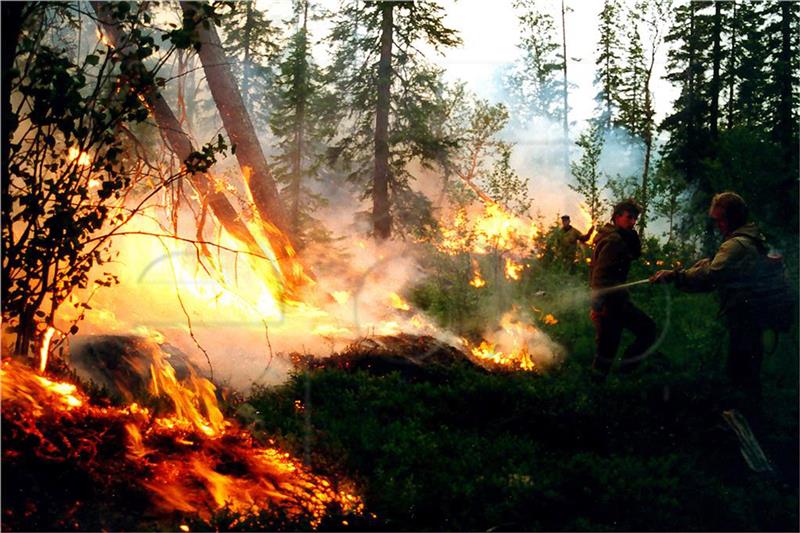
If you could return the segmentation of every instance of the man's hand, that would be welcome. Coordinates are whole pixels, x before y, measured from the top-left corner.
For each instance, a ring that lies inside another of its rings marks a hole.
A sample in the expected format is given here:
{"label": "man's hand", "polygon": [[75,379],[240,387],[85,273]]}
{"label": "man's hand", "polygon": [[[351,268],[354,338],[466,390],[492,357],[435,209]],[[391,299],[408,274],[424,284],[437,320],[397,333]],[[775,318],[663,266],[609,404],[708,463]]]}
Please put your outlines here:
{"label": "man's hand", "polygon": [[676,276],[676,270],[660,270],[653,275],[648,278],[651,283],[668,283],[673,282]]}

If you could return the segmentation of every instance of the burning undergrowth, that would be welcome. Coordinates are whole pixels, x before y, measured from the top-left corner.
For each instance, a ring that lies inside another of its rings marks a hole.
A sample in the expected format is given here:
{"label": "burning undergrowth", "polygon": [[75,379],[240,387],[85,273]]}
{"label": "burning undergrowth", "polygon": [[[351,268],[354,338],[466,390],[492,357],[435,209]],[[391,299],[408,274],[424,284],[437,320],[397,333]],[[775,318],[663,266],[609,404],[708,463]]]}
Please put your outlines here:
{"label": "burning undergrowth", "polygon": [[311,472],[305,465],[270,442],[262,445],[247,431],[221,415],[211,383],[199,377],[187,384],[179,383],[167,362],[154,362],[152,392],[167,396],[173,407],[168,415],[134,403],[122,408],[93,401],[74,384],[45,377],[16,361],[6,360],[2,362],[3,528],[7,530],[81,530],[210,527],[221,529],[245,527],[258,517],[259,523],[295,527],[316,527],[332,516],[360,515],[364,507],[348,482],[334,480]]}

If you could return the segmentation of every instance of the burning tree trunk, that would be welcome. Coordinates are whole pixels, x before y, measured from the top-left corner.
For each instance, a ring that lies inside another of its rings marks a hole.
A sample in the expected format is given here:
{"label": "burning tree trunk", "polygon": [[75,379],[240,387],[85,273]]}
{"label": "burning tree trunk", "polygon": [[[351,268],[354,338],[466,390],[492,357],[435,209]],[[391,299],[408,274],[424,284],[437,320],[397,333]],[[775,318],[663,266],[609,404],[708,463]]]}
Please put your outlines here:
{"label": "burning tree trunk", "polygon": [[[227,232],[245,246],[251,258],[258,257],[264,258],[269,256],[258,242],[248,227],[242,221],[238,212],[223,193],[217,190],[209,176],[203,173],[197,172],[190,175],[191,184],[199,194],[202,202],[206,203]],[[170,148],[181,161],[186,161],[194,151],[191,140],[183,130],[176,117],[163,97],[157,90],[152,89],[141,93],[152,113]],[[145,67],[136,55],[136,50],[126,50],[127,42],[107,3],[97,1],[92,4],[98,16],[98,21],[112,45],[119,50],[123,57],[122,69],[130,71],[132,79],[145,71]],[[273,246],[273,251],[280,259],[291,259],[291,255],[285,247]],[[287,276],[295,276],[295,269],[285,269]],[[288,288],[290,290],[296,284],[292,283]]]}
{"label": "burning tree trunk", "polygon": [[374,176],[372,189],[373,203],[373,223],[375,235],[378,239],[388,239],[391,232],[391,221],[388,191],[389,185],[389,161],[388,128],[390,103],[393,14],[393,6],[391,2],[385,2],[381,7],[382,12],[380,57],[378,69],[377,96],[375,131],[375,159]]}
{"label": "burning tree trunk", "polygon": [[[262,256],[262,251],[247,227],[239,219],[238,212],[221,191],[216,191],[210,179],[206,174],[197,172],[190,176],[191,184],[201,196],[202,201],[206,201],[227,232]],[[153,90],[142,94],[160,129],[164,134],[170,148],[181,161],[188,159],[194,150],[191,141],[160,92]],[[93,2],[93,6],[98,16],[99,21],[112,46],[123,54],[122,70],[128,70],[133,76],[137,72],[144,72],[145,67],[137,58],[134,50],[126,50],[126,40],[121,30],[109,10],[109,4],[102,2]]]}
{"label": "burning tree trunk", "polygon": [[197,23],[201,13],[197,5],[191,2],[180,2],[184,15],[184,25],[193,27],[201,45],[198,54],[201,60],[208,84],[226,130],[232,143],[236,145],[236,155],[256,208],[263,220],[272,224],[286,235],[291,235],[288,220],[279,198],[278,191],[240,92],[237,86],[216,30],[212,23]]}

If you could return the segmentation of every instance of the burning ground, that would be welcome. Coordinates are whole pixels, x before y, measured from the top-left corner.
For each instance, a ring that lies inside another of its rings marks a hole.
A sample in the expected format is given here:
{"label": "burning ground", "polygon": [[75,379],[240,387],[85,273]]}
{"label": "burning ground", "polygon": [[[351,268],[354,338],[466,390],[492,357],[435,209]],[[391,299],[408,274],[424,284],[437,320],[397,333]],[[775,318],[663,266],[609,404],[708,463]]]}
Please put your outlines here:
{"label": "burning ground", "polygon": [[181,529],[188,532],[190,526],[245,529],[257,525],[263,528],[305,527],[314,529],[333,514],[346,522],[347,515],[362,515],[363,505],[350,484],[313,474],[294,457],[276,447],[274,441],[262,444],[255,442],[251,433],[224,417],[219,410],[209,381],[193,379],[194,391],[177,384],[172,367],[164,361],[153,363],[152,393],[165,395],[172,408],[139,406],[136,402],[122,407],[92,400],[72,383],[43,377],[17,361],[5,360],[2,367],[3,435],[3,528],[9,530]]}

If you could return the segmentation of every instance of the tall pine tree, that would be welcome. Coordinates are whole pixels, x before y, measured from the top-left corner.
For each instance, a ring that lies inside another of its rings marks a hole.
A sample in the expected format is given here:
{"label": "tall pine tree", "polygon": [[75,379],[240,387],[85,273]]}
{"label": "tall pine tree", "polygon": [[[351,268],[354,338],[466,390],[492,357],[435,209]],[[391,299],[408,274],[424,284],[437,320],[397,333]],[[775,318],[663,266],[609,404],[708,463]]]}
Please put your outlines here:
{"label": "tall pine tree", "polygon": [[231,10],[220,14],[220,20],[225,40],[223,44],[227,57],[237,59],[231,62],[232,71],[239,85],[243,100],[251,116],[260,124],[264,124],[270,111],[265,96],[274,76],[273,65],[277,59],[279,51],[280,31],[267,16],[266,12],[257,8],[255,0],[245,0],[225,3]]}
{"label": "tall pine tree", "polygon": [[333,61],[329,71],[333,88],[340,100],[341,115],[336,146],[331,154],[350,168],[349,177],[354,181],[367,182],[363,197],[372,197],[372,233],[379,239],[389,238],[393,228],[418,225],[420,208],[424,208],[424,200],[409,189],[408,163],[413,160],[434,161],[445,147],[444,140],[433,135],[431,118],[440,114],[436,109],[443,104],[441,71],[428,65],[418,47],[423,42],[437,50],[461,43],[455,31],[444,26],[442,9],[432,2],[351,1],[344,5],[337,15],[330,40],[333,47]]}
{"label": "tall pine tree", "polygon": [[273,158],[275,179],[282,185],[281,195],[287,208],[290,225],[300,246],[310,238],[309,233],[321,228],[312,215],[324,203],[322,198],[309,187],[309,180],[317,178],[326,139],[332,135],[330,123],[326,116],[333,104],[324,86],[323,74],[314,61],[311,51],[312,45],[308,31],[309,11],[309,0],[296,0],[290,24],[295,25],[297,29],[283,50],[272,90],[269,126],[276,139],[278,152]]}
{"label": "tall pine tree", "polygon": [[595,120],[605,132],[620,124],[619,107],[622,98],[620,91],[622,76],[622,47],[619,32],[619,18],[622,14],[622,7],[618,0],[605,0],[599,16],[600,20],[599,28],[600,34],[597,49],[595,85],[599,87],[595,98],[597,104]]}
{"label": "tall pine tree", "polygon": [[561,45],[553,18],[550,14],[543,12],[535,0],[516,0],[514,4],[521,29],[519,46],[523,56],[514,67],[506,82],[509,95],[512,101],[512,115],[517,115],[520,123],[533,116],[544,117],[561,122],[565,115],[564,105],[563,50],[559,52]]}

